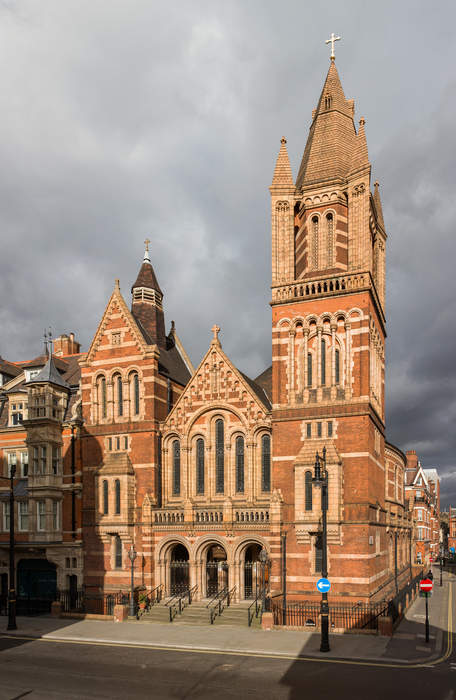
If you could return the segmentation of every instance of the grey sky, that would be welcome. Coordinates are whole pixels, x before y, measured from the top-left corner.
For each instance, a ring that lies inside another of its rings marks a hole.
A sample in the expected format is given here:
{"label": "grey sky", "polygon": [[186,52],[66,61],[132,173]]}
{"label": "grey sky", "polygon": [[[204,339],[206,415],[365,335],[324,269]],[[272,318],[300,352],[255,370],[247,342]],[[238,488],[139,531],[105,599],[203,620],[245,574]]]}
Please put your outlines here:
{"label": "grey sky", "polygon": [[454,187],[456,79],[453,68],[456,3],[440,1],[437,12],[428,2],[303,2],[229,1],[157,3],[150,0],[40,0],[0,1],[0,201],[2,226],[0,256],[0,354],[8,359],[26,359],[40,352],[43,327],[50,324],[56,333],[74,330],[87,350],[117,276],[126,299],[142,258],[144,237],[150,237],[153,265],[164,293],[167,325],[175,319],[179,336],[196,364],[207,348],[213,323],[221,325],[223,347],[240,369],[254,377],[270,363],[270,238],[269,187],[281,136],[285,134],[295,175],[329,62],[329,50],[323,42],[333,30],[344,38],[336,46],[336,60],[346,96],[355,98],[357,119],[364,115],[374,179],[380,180],[388,239],[387,313],[388,319],[387,376],[388,438],[403,449],[416,448],[424,466],[437,466],[442,474],[443,503],[456,505],[456,376],[454,370],[456,285],[453,267],[456,211]]}

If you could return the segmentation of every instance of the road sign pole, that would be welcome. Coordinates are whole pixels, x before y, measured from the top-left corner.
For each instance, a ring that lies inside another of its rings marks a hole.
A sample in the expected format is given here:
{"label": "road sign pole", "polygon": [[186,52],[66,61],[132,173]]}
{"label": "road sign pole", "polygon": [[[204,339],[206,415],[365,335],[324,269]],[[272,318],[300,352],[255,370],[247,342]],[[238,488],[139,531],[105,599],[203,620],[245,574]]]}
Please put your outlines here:
{"label": "road sign pole", "polygon": [[425,642],[429,644],[429,624],[428,603],[428,598],[430,594],[427,591],[425,594],[426,618],[425,621]]}

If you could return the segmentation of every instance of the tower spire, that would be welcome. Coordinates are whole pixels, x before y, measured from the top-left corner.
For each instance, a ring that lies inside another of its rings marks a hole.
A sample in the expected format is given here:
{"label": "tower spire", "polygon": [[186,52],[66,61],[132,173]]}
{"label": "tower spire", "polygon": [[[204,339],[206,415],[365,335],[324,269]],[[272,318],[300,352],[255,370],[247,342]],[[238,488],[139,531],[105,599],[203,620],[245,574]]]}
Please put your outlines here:
{"label": "tower spire", "polygon": [[136,280],[131,289],[132,295],[132,312],[134,316],[147,336],[147,339],[150,344],[157,344],[166,349],[166,340],[164,318],[162,302],[163,296],[150,260],[149,251],[150,239],[145,239],[145,251],[143,261]]}
{"label": "tower spire", "polygon": [[281,144],[278,155],[275,168],[271,187],[284,187],[288,188],[289,187],[294,188],[294,183],[288,154],[286,145],[287,141],[285,137],[282,137],[280,142]]}

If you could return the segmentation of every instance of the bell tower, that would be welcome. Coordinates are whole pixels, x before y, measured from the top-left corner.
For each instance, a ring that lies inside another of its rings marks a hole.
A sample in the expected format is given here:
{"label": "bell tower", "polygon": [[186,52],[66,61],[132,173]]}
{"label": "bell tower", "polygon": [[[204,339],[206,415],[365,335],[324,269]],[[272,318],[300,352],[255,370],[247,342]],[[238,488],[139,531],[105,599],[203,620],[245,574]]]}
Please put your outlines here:
{"label": "bell tower", "polygon": [[[296,181],[294,183],[285,141],[282,137],[271,188],[272,253],[272,374],[274,487],[282,490],[285,511],[293,524],[298,550],[303,554],[308,578],[316,575],[319,558],[319,511],[309,481],[317,451],[327,450],[329,479],[328,532],[330,574],[341,580],[349,578],[347,562],[359,558],[367,572],[355,595],[371,597],[370,579],[381,572],[383,565],[365,556],[371,553],[369,542],[379,540],[375,526],[369,535],[371,518],[377,519],[385,501],[384,438],[385,251],[386,236],[377,182],[371,192],[371,172],[363,117],[354,125],[354,100],[346,99],[333,56],[316,109],[312,113],[310,130]],[[294,572],[296,593],[304,593],[306,575],[302,570]],[[334,591],[347,594],[342,582]]]}

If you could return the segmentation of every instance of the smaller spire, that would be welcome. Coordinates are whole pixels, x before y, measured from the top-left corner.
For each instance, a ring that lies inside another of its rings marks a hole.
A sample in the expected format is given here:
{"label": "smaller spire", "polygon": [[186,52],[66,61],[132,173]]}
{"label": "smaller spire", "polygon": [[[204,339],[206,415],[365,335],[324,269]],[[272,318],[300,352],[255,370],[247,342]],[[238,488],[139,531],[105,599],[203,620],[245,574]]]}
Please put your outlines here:
{"label": "smaller spire", "polygon": [[280,141],[281,144],[278,155],[271,187],[279,186],[284,187],[282,186],[294,188],[294,183],[288,154],[286,145],[287,141],[285,137],[282,137]]}
{"label": "smaller spire", "polygon": [[382,208],[381,200],[379,190],[379,182],[375,180],[374,187],[374,191],[373,198],[377,214],[378,221],[384,230],[385,227]]}
{"label": "smaller spire", "polygon": [[121,292],[120,291],[120,281],[117,277],[115,280],[115,291]]}
{"label": "smaller spire", "polygon": [[368,154],[366,135],[364,126],[366,122],[365,118],[361,117],[359,121],[359,128],[355,143],[354,149],[352,155],[350,172],[353,172],[370,166]]}
{"label": "smaller spire", "polygon": [[143,262],[146,262],[151,263],[150,257],[149,254],[149,249],[150,239],[146,238],[144,242],[145,246],[145,250]]}

